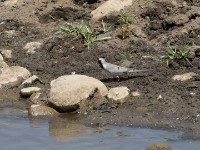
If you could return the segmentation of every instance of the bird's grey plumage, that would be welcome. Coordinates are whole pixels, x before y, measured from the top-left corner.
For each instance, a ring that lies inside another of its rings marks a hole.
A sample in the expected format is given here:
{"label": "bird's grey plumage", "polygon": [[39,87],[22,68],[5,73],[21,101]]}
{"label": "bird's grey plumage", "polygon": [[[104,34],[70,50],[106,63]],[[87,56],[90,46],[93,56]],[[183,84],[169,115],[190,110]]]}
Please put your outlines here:
{"label": "bird's grey plumage", "polygon": [[110,73],[114,75],[121,75],[125,73],[131,72],[135,73],[138,72],[149,71],[147,70],[135,70],[133,69],[120,66],[106,62],[104,58],[99,58],[99,61],[98,59],[101,68]]}

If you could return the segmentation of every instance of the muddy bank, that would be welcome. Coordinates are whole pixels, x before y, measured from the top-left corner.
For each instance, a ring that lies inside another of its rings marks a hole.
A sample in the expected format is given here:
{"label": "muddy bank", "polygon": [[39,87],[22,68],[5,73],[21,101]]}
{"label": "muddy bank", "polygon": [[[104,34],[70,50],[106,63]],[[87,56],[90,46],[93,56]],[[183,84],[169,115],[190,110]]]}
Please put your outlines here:
{"label": "muddy bank", "polygon": [[[200,96],[199,89],[200,77],[200,57],[198,49],[190,60],[192,66],[182,61],[172,61],[171,66],[167,66],[166,61],[160,58],[166,54],[166,47],[170,45],[179,49],[185,46],[194,44],[200,45],[199,35],[200,29],[200,15],[198,2],[187,2],[181,1],[173,4],[169,1],[159,2],[133,1],[133,5],[125,7],[124,12],[129,17],[132,33],[126,38],[121,38],[122,31],[119,23],[117,17],[119,13],[115,12],[108,16],[104,17],[105,20],[111,28],[109,35],[114,38],[104,41],[99,41],[92,44],[89,49],[83,45],[82,39],[71,40],[76,36],[72,34],[66,36],[54,34],[67,22],[79,22],[83,19],[90,22],[97,31],[101,32],[101,20],[94,21],[90,13],[105,1],[84,3],[85,1],[73,3],[73,1],[65,2],[61,0],[57,1],[50,1],[27,3],[20,1],[13,7],[3,5],[0,15],[0,50],[8,49],[12,51],[14,57],[3,59],[11,66],[18,65],[27,68],[33,75],[37,75],[42,82],[37,82],[33,85],[43,89],[44,93],[44,101],[47,97],[50,86],[50,82],[60,76],[73,73],[87,75],[99,79],[109,88],[120,86],[125,86],[129,88],[131,92],[138,91],[141,95],[136,97],[131,96],[125,104],[109,103],[98,103],[98,101],[92,102],[89,107],[82,110],[77,110],[77,118],[71,121],[89,124],[112,124],[130,126],[181,128],[199,131],[199,112],[200,106],[199,102]],[[121,64],[128,59],[131,63],[130,67],[137,69],[148,69],[152,71],[146,73],[130,74],[124,77],[118,82],[112,79],[113,77],[102,70],[96,63],[98,57],[105,57],[110,62],[116,64]],[[19,88],[15,87],[0,91],[2,101],[17,100],[26,101],[28,109],[30,104],[27,100],[19,97]],[[171,79],[175,75],[180,74],[194,72],[198,75],[186,81],[178,81]],[[35,54],[28,54],[24,47],[29,42],[41,42],[42,46],[36,49]],[[60,114],[61,118],[68,118],[68,114]]]}

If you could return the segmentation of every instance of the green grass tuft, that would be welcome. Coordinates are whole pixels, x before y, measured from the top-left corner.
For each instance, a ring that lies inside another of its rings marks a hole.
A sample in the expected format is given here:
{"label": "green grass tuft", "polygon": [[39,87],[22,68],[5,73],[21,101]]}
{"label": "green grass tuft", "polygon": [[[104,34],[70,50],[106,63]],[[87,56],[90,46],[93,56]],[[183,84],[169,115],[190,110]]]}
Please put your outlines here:
{"label": "green grass tuft", "polygon": [[[89,24],[89,23],[86,22],[82,20],[80,23],[75,22],[73,23],[67,23],[66,26],[60,28],[60,30],[56,33],[60,34],[58,33],[66,34],[70,34],[75,33],[76,35],[76,36],[73,40],[80,38],[82,39],[85,46],[87,46],[88,50],[90,48],[91,44],[97,41],[103,40],[107,40],[111,38],[112,37],[108,37],[98,38],[98,34],[95,31]],[[103,34],[104,33],[109,31],[109,27],[107,26],[105,22],[102,21],[103,30]]]}
{"label": "green grass tuft", "polygon": [[193,66],[192,63],[191,63],[189,58],[190,54],[190,50],[193,48],[200,48],[200,46],[198,46],[193,43],[191,46],[189,46],[187,45],[178,50],[175,48],[171,48],[173,47],[169,46],[167,51],[165,55],[161,57],[161,58],[165,59],[168,66],[174,61],[177,62],[182,60],[183,61],[187,63],[188,65]]}
{"label": "green grass tuft", "polygon": [[130,24],[130,20],[129,19],[122,10],[121,10],[117,18],[118,18],[118,22],[120,25],[120,27],[123,40],[124,39],[130,36],[131,35]]}
{"label": "green grass tuft", "polygon": [[82,38],[84,42],[84,46],[85,44],[88,48],[89,49],[91,44],[96,41],[97,37],[94,31],[89,24],[84,21],[79,22],[81,23],[67,23],[65,27],[61,27],[58,33],[70,34],[71,33],[76,33],[77,38]]}

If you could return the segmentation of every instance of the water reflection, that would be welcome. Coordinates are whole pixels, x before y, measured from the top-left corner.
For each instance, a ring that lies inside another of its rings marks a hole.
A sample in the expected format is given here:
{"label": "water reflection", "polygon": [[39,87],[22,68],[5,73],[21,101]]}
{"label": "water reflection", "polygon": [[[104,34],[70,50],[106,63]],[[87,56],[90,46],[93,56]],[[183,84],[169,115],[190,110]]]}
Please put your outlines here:
{"label": "water reflection", "polygon": [[66,122],[62,121],[56,122],[52,120],[53,121],[49,121],[49,135],[55,138],[56,140],[64,142],[62,141],[68,141],[78,137],[78,136],[86,134],[90,134],[94,132],[93,131],[85,126],[84,125],[76,124],[70,124]]}
{"label": "water reflection", "polygon": [[30,125],[30,127],[33,128],[38,128],[48,120],[44,118],[35,118],[29,117],[29,120],[28,118]]}

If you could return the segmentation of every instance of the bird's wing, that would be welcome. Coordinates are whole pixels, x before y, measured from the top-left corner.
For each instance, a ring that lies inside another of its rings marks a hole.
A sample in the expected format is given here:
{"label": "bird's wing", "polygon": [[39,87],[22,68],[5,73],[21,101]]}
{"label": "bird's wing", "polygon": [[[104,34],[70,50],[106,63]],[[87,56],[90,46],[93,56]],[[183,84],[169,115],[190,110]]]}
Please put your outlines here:
{"label": "bird's wing", "polygon": [[123,67],[109,63],[108,64],[107,62],[106,67],[105,69],[110,72],[113,73],[121,73],[129,71],[128,70],[128,68]]}

